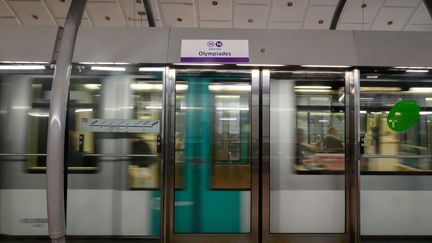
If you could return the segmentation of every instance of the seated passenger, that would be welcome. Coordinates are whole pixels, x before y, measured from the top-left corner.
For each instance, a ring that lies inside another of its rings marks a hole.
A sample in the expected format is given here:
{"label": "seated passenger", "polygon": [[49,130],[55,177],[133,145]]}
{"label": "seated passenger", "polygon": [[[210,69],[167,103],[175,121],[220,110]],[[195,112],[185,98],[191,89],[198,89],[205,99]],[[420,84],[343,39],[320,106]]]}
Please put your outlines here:
{"label": "seated passenger", "polygon": [[324,152],[335,153],[343,153],[344,151],[344,146],[342,142],[338,137],[338,133],[336,129],[333,127],[329,127],[327,133],[322,142],[323,144],[323,148]]}

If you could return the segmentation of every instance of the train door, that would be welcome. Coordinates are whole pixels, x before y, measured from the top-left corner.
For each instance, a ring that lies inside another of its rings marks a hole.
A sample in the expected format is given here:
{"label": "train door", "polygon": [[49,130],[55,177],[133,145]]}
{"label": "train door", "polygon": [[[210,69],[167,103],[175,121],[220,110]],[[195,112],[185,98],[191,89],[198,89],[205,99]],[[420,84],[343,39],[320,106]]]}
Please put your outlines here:
{"label": "train door", "polygon": [[67,145],[65,149],[69,175],[67,183],[67,236],[73,236],[126,237],[159,238],[160,233],[161,199],[160,185],[161,177],[163,117],[163,82],[166,68],[148,68],[131,65],[114,65],[80,64],[74,66],[71,81],[68,106]]}
{"label": "train door", "polygon": [[355,140],[350,133],[351,125],[347,113],[352,95],[345,91],[353,72],[337,71],[276,71],[262,70],[262,186],[262,242],[353,242],[352,237],[350,225],[355,218],[351,213],[350,206],[354,205],[351,200],[355,200],[350,193],[354,192],[351,171],[347,166],[352,166],[353,158],[346,154],[351,145]]}
{"label": "train door", "polygon": [[259,200],[258,196],[259,162],[259,70],[231,70],[179,69],[169,71],[168,80],[172,88],[173,99],[168,101],[169,112],[174,119],[167,129],[171,138],[168,155],[166,182],[168,186],[167,197],[167,229],[170,242],[258,242],[258,234]]}

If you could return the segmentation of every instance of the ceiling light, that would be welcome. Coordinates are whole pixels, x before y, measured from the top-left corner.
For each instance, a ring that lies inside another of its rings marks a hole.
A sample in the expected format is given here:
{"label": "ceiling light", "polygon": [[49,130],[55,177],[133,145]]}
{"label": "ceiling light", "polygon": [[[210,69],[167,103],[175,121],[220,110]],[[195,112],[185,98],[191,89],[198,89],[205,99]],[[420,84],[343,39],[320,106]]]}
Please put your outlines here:
{"label": "ceiling light", "polygon": [[216,95],[215,98],[220,98],[233,99],[237,99],[241,97],[238,95]]}
{"label": "ceiling light", "polygon": [[404,72],[411,73],[425,73],[429,72],[429,70],[425,70],[415,69],[409,69]]}
{"label": "ceiling light", "polygon": [[421,114],[419,115],[431,115],[432,113],[432,112],[428,111],[423,111],[419,113]]}
{"label": "ceiling light", "polygon": [[296,92],[303,92],[308,93],[306,92],[313,93],[328,93],[332,92],[332,90],[322,89],[295,89]]}
{"label": "ceiling light", "polygon": [[45,70],[45,66],[41,65],[0,65],[0,70]]}
{"label": "ceiling light", "polygon": [[99,84],[84,84],[84,87],[87,89],[91,90],[95,90],[100,89],[101,85]]}
{"label": "ceiling light", "polygon": [[145,106],[145,109],[154,109],[161,110],[162,108],[162,106]]}
{"label": "ceiling light", "polygon": [[360,91],[363,92],[396,92],[401,91],[401,88],[397,87],[360,87]]}
{"label": "ceiling light", "polygon": [[398,66],[393,68],[400,69],[432,69],[432,67],[424,66]]}
{"label": "ceiling light", "polygon": [[131,89],[136,90],[162,90],[163,87],[162,84],[158,84],[142,83],[133,83],[135,84],[130,84]]}
{"label": "ceiling light", "polygon": [[424,87],[413,87],[409,89],[409,92],[418,93],[428,93],[432,92],[432,88]]}
{"label": "ceiling light", "polygon": [[94,110],[92,108],[89,108],[85,109],[77,109],[76,108],[75,113],[84,112],[91,112]]}
{"label": "ceiling light", "polygon": [[295,86],[295,89],[331,89],[331,86]]}
{"label": "ceiling light", "polygon": [[39,117],[49,117],[49,114],[47,113],[40,113],[34,112],[30,112],[26,114],[30,115],[28,116]]}
{"label": "ceiling light", "polygon": [[216,110],[222,110],[237,111],[247,111],[250,109],[247,107],[216,107]]}
{"label": "ceiling light", "polygon": [[188,85],[184,84],[176,84],[175,87],[176,87],[176,91],[184,91],[188,89]]}
{"label": "ceiling light", "polygon": [[367,111],[361,110],[363,111],[360,111],[361,114],[367,114]]}
{"label": "ceiling light", "polygon": [[165,68],[161,67],[140,67],[139,70],[141,72],[163,72]]}
{"label": "ceiling light", "polygon": [[124,67],[118,67],[102,66],[93,66],[92,65],[91,70],[104,71],[126,71],[126,68]]}
{"label": "ceiling light", "polygon": [[209,85],[209,90],[212,91],[251,91],[251,86],[249,85]]}
{"label": "ceiling light", "polygon": [[301,67],[316,68],[348,68],[352,66],[342,65],[301,65]]}
{"label": "ceiling light", "polygon": [[223,117],[218,120],[225,121],[237,121],[237,118]]}

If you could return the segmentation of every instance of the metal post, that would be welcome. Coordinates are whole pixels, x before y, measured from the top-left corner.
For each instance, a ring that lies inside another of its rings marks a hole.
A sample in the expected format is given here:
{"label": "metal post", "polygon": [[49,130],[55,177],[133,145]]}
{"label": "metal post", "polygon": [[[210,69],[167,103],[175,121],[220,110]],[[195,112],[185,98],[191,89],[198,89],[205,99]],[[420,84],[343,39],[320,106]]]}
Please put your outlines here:
{"label": "metal post", "polygon": [[346,218],[346,226],[347,242],[354,243],[360,243],[360,207],[359,194],[360,190],[359,181],[359,172],[360,154],[359,119],[360,100],[359,98],[360,94],[359,85],[359,70],[354,70],[350,72],[346,72],[345,99],[345,128],[345,145],[346,150],[345,155],[345,186],[346,192],[345,196]]}
{"label": "metal post", "polygon": [[57,59],[53,82],[48,127],[47,164],[47,171],[46,175],[47,185],[47,193],[48,221],[49,235],[53,243],[65,243],[65,225],[64,184],[64,150],[65,130],[67,103],[72,65],[71,64],[77,33],[86,4],[87,0],[73,0],[69,9],[60,43]]}
{"label": "metal post", "polygon": [[162,190],[161,197],[162,205],[161,216],[161,242],[166,243],[170,241],[172,234],[174,225],[173,221],[174,205],[174,198],[175,184],[174,180],[175,170],[175,153],[174,149],[175,145],[175,106],[176,98],[175,81],[176,71],[173,69],[165,68],[164,93],[164,140],[164,158],[162,166],[163,172],[163,183],[161,186]]}

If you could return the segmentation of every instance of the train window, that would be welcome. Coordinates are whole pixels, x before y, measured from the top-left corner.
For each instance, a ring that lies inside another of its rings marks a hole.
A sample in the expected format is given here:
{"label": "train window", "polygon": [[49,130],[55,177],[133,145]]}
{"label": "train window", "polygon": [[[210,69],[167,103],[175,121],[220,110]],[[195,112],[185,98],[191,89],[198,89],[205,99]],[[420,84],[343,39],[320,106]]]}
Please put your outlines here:
{"label": "train window", "polygon": [[345,131],[345,98],[344,94],[345,78],[345,72],[293,72],[273,71],[270,75],[270,233],[343,233],[345,216],[344,183],[345,145],[344,141]]}
{"label": "train window", "polygon": [[[414,73],[402,71],[386,72],[379,73],[373,72],[366,72],[362,74],[360,91],[361,95],[360,100],[361,136],[363,140],[363,154],[362,169],[363,173],[385,173],[396,174],[427,173],[432,170],[431,156],[432,152],[432,85],[431,76],[424,73],[412,72]],[[398,132],[391,129],[387,123],[387,117],[392,107],[398,102],[403,100],[412,101],[417,103],[420,108],[420,118],[415,125],[406,131]]]}
{"label": "train window", "polygon": [[47,221],[46,190],[46,179],[44,174],[30,173],[45,165],[46,157],[46,137],[49,101],[50,92],[53,74],[53,70],[49,64],[37,63],[10,63],[1,65],[0,78],[0,185],[1,224],[8,227],[2,227],[2,235],[44,235],[48,232]]}

